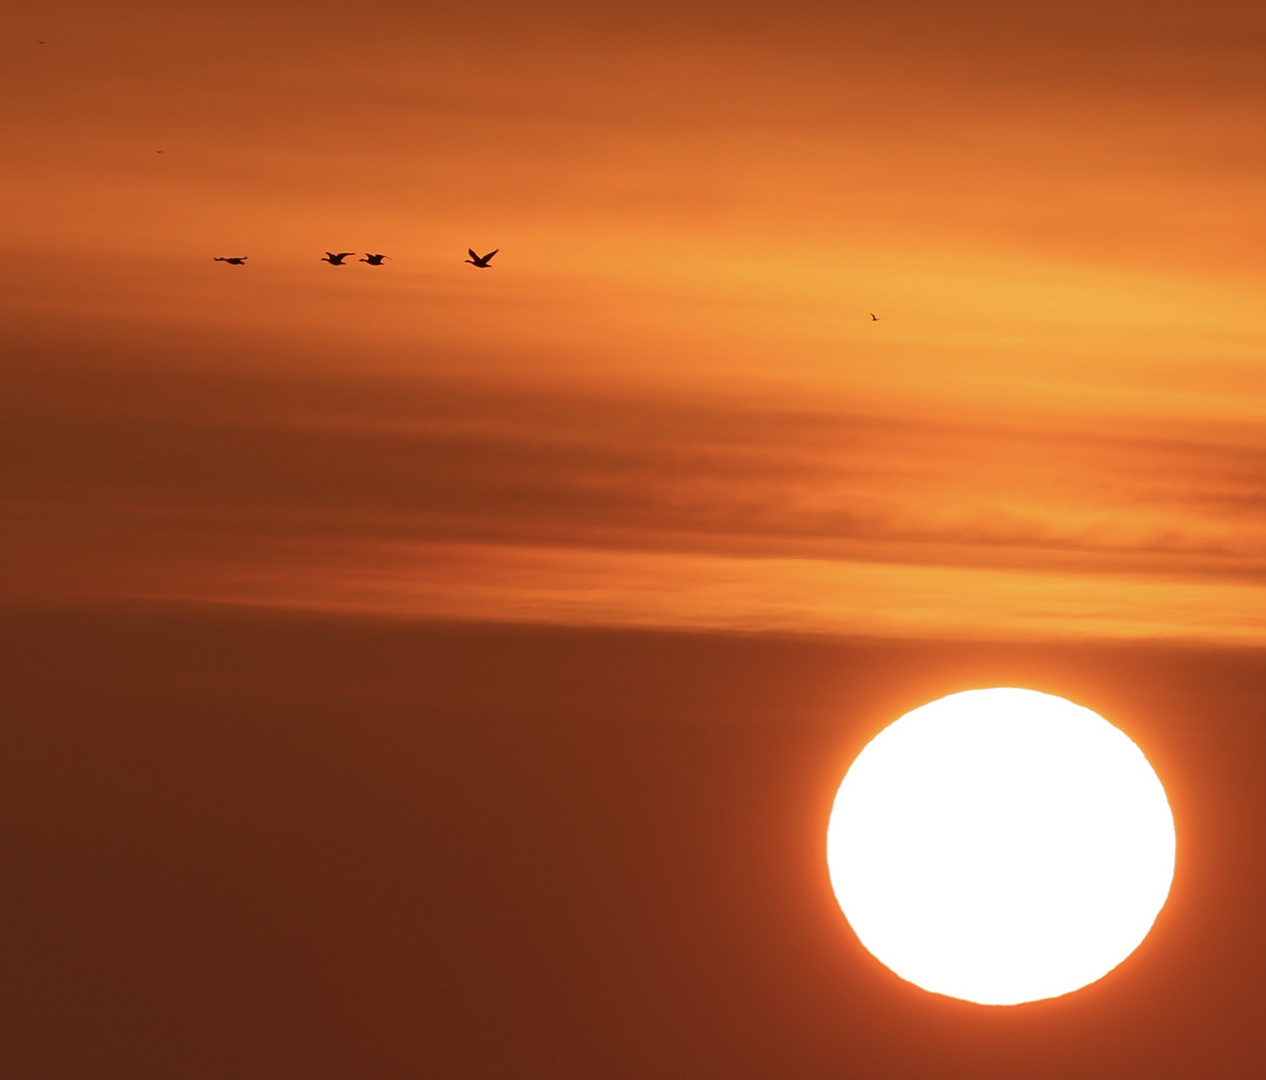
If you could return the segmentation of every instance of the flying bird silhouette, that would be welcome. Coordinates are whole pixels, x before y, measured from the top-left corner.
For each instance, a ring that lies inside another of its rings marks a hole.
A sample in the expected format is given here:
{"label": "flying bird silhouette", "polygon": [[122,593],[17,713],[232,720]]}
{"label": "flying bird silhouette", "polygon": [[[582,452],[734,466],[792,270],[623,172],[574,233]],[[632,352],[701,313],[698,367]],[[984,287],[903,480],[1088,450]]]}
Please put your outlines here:
{"label": "flying bird silhouette", "polygon": [[473,249],[468,249],[468,253],[471,257],[464,261],[470,263],[478,268],[489,268],[489,262],[494,255],[498,253],[499,249],[495,249],[487,254],[482,256],[477,255]]}
{"label": "flying bird silhouette", "polygon": [[869,313],[872,321],[880,321],[880,318],[873,313]]}
{"label": "flying bird silhouette", "polygon": [[222,261],[232,265],[244,265],[248,257],[214,257],[212,261]]}
{"label": "flying bird silhouette", "polygon": [[359,260],[373,266],[381,266],[385,260],[391,258],[383,254],[371,254],[367,253],[365,257]]}
{"label": "flying bird silhouette", "polygon": [[343,265],[346,258],[356,254],[355,252],[349,252],[335,253],[327,251],[325,257],[318,261],[325,261],[335,266],[339,266]]}

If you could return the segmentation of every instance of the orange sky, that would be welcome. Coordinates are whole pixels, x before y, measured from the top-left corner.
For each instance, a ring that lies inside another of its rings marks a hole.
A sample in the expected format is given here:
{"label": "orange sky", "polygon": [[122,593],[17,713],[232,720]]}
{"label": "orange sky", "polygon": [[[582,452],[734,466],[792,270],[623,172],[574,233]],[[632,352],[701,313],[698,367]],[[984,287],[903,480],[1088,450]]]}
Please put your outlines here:
{"label": "orange sky", "polygon": [[[1,481],[10,593],[27,597],[147,596],[566,622],[1012,637],[1137,636],[1262,643],[1266,391],[1261,138],[1266,92],[1260,59],[1266,16],[1244,5],[709,5],[420,7],[413,5],[25,5],[6,38],[4,175],[5,454]],[[383,270],[317,262],[329,247],[392,254]],[[461,263],[466,246],[502,251],[486,274]],[[241,270],[210,260],[245,253]]]}
{"label": "orange sky", "polygon": [[[17,0],[0,34],[0,704],[0,1075],[41,1080],[385,1080],[430,1075],[458,1080],[1068,1080],[1250,1080],[1262,1074],[1266,621],[1266,6],[1215,2],[551,2]],[[832,797],[848,762],[885,723],[943,693],[1002,684],[1060,693],[1120,724],[1156,765],[1174,808],[1180,851],[1171,901],[1132,960],[1083,992],[1014,1010],[984,1010],[913,989],[863,953],[832,898],[822,847]],[[326,249],[390,254],[384,268],[320,263]],[[501,250],[489,271],[463,264],[466,247]]]}

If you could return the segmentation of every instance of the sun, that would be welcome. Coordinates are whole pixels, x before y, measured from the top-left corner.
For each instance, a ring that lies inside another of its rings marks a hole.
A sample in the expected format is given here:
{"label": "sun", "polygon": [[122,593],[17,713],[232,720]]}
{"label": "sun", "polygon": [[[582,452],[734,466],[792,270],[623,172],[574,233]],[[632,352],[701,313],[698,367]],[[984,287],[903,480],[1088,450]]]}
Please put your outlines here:
{"label": "sun", "polygon": [[1165,791],[1145,756],[1126,735],[1094,712],[1058,697],[1023,689],[998,688],[955,693],[910,712],[879,733],[852,763],[837,793],[826,837],[831,883],[841,908],[865,948],[897,975],[929,991],[987,1005],[1011,1005],[1067,994],[1099,979],[1129,956],[1146,936],[1168,895],[1174,869],[1175,831]]}

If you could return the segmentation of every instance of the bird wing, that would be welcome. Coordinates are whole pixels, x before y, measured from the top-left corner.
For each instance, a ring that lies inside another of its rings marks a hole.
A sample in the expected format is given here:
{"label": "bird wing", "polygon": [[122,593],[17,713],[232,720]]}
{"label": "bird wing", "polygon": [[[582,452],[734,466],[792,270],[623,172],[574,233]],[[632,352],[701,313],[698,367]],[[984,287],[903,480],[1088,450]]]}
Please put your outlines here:
{"label": "bird wing", "polygon": [[472,249],[468,249],[468,253],[471,258],[476,260],[480,259],[476,252]]}
{"label": "bird wing", "polygon": [[349,257],[356,254],[355,252],[342,252],[337,255],[337,258],[344,258]]}
{"label": "bird wing", "polygon": [[485,262],[491,259],[494,255],[498,253],[499,249],[494,249],[493,251],[482,257]]}

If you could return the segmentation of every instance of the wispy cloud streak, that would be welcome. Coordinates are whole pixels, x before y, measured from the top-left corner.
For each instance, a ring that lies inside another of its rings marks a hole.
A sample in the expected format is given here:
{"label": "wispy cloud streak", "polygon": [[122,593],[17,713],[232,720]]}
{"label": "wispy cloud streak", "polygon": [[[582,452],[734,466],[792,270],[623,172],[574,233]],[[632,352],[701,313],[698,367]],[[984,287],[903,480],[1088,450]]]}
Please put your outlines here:
{"label": "wispy cloud streak", "polygon": [[163,375],[137,370],[128,377],[79,374],[81,404],[69,409],[64,394],[28,381],[23,404],[7,406],[0,485],[18,591],[24,582],[101,591],[410,610],[417,613],[747,626],[756,623],[849,630],[954,626],[953,609],[977,632],[1120,633],[1146,625],[1161,633],[1252,637],[1266,553],[1266,449],[1249,441],[1197,441],[1099,431],[920,421],[718,400],[677,402],[470,385]]}

